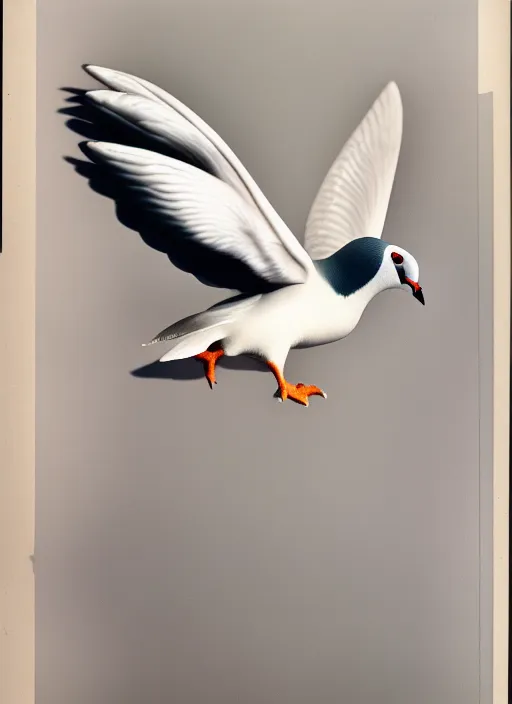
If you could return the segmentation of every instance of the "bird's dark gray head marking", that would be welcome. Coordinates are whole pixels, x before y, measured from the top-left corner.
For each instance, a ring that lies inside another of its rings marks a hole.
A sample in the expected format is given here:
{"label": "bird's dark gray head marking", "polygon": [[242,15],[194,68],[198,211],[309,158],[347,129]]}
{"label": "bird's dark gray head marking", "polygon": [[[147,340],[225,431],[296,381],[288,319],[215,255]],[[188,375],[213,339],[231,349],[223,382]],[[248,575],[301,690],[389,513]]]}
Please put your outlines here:
{"label": "bird's dark gray head marking", "polygon": [[372,236],[354,239],[328,258],[314,261],[314,265],[319,272],[339,295],[348,296],[359,290],[373,279],[381,267],[385,250],[390,245],[380,239]]}

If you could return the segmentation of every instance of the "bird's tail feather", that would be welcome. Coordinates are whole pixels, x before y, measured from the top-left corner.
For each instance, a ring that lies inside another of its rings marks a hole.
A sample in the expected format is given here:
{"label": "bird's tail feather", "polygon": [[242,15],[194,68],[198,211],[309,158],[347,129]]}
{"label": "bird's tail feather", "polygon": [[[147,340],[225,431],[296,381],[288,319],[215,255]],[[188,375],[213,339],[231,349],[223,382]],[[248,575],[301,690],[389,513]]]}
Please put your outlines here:
{"label": "bird's tail feather", "polygon": [[191,357],[204,351],[212,344],[223,339],[229,332],[233,323],[252,307],[260,297],[260,295],[250,297],[244,296],[236,296],[220,303],[203,312],[185,318],[173,324],[162,331],[149,342],[143,346],[164,342],[172,342],[172,347],[159,361],[169,361]]}
{"label": "bird's tail feather", "polygon": [[160,358],[159,362],[165,362],[189,358],[201,353],[208,349],[213,343],[222,340],[229,328],[229,324],[225,325],[221,324],[193,333],[177,338],[174,346]]}
{"label": "bird's tail feather", "polygon": [[158,360],[164,362],[192,357],[206,350],[212,344],[220,340],[224,337],[232,322],[232,317],[228,315],[221,317],[217,315],[210,315],[210,310],[191,316],[175,323],[164,330],[144,346],[167,341],[172,343],[172,347]]}

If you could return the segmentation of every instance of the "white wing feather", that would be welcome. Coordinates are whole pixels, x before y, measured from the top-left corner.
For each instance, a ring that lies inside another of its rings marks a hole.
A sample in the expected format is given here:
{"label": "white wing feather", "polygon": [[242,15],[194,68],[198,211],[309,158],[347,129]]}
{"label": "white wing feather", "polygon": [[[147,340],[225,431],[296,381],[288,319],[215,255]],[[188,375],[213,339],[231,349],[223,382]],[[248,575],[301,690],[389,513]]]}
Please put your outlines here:
{"label": "white wing feather", "polygon": [[126,73],[102,67],[87,65],[85,71],[112,90],[88,91],[87,96],[96,106],[145,133],[149,137],[186,150],[200,158],[210,172],[233,187],[242,197],[258,209],[270,228],[281,241],[285,250],[306,273],[313,269],[310,257],[271,205],[236,155],[212,128],[189,108],[167,92],[148,81]]}
{"label": "white wing feather", "polygon": [[259,276],[274,285],[290,285],[304,282],[307,275],[303,268],[288,253],[281,240],[269,226],[255,206],[245,200],[228,184],[197,168],[178,160],[147,150],[103,142],[89,142],[88,147],[94,160],[105,163],[125,181],[126,185],[140,201],[146,213],[170,228],[178,224],[186,236],[211,249],[235,257],[251,268]]}
{"label": "white wing feather", "polygon": [[135,129],[146,137],[174,148],[199,159],[212,174],[229,184],[246,200],[254,202],[248,190],[231,165],[210,140],[206,138],[194,125],[179,112],[162,102],[140,95],[102,89],[87,91],[87,99],[99,109]]}
{"label": "white wing feather", "polygon": [[306,224],[305,247],[312,259],[323,259],[331,255],[355,238],[369,236],[380,238],[383,230],[400,150],[402,134],[402,103],[397,85],[392,82],[387,85],[352,135],[331,167],[314,201]]}

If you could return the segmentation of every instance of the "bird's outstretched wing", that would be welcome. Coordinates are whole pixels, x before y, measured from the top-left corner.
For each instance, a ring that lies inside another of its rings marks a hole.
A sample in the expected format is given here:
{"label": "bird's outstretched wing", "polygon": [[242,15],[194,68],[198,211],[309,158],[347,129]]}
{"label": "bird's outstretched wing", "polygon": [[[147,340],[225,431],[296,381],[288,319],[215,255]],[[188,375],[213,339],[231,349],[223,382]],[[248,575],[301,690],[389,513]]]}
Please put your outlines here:
{"label": "bird's outstretched wing", "polygon": [[[268,263],[268,275],[284,283],[302,283],[313,268],[310,257],[271,205],[241,162],[217,133],[189,108],[167,92],[146,80],[115,70],[86,64],[85,70],[109,89],[87,91],[86,98],[97,108],[136,130],[154,143],[162,143],[192,157],[214,178],[206,179],[199,169],[180,171],[175,163],[166,162],[164,167],[159,156],[132,152],[131,159],[144,159],[145,167],[139,173],[148,176],[152,163],[165,171],[165,178],[177,178],[178,173],[187,174],[187,189],[193,188],[192,182],[198,178],[194,194],[196,206],[218,207],[216,211],[212,211],[211,226],[226,226],[228,220],[220,221],[219,217],[230,219],[232,228],[229,237],[218,230],[218,238],[209,240],[212,246],[225,248],[227,240],[231,238],[233,246],[245,260],[251,260],[261,271]],[[181,208],[190,192],[168,191],[168,206],[172,197],[174,214],[186,211]],[[244,233],[235,227],[235,210],[238,217],[245,218]],[[258,263],[254,256],[255,251],[267,252]],[[131,166],[131,180],[137,180],[135,162]],[[154,172],[151,176],[154,191],[165,186],[161,183],[156,188]],[[207,195],[208,190],[220,197],[221,201]],[[127,168],[127,153],[124,152],[123,170]],[[148,194],[149,181],[140,184]],[[235,244],[237,234],[241,235],[240,244]],[[251,238],[257,234],[258,240],[251,243]],[[162,204],[164,191],[159,190]],[[217,179],[224,183],[225,188],[218,184]],[[105,147],[96,147],[101,150],[106,154]]]}
{"label": "bird's outstretched wing", "polygon": [[402,134],[402,102],[397,84],[392,82],[387,85],[345,145],[331,167],[321,186],[310,211],[306,225],[305,248],[313,260],[327,258],[350,241],[359,237],[381,237],[386,217],[400,150]]}
{"label": "bird's outstretched wing", "polygon": [[279,286],[303,283],[306,276],[304,269],[288,252],[282,241],[261,214],[257,207],[243,198],[229,185],[208,173],[186,163],[148,150],[105,142],[89,142],[87,146],[93,160],[105,164],[118,176],[151,221],[158,227],[168,227],[170,231],[178,225],[183,236],[215,252],[226,254],[242,262],[264,281]]}

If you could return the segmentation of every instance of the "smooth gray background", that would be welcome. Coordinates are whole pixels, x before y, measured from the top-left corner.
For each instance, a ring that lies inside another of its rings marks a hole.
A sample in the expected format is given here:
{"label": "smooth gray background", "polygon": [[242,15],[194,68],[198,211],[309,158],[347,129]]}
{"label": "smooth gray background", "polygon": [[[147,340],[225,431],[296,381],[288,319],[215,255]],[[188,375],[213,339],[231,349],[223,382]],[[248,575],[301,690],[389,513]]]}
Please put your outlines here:
{"label": "smooth gray background", "polygon": [[[209,1],[40,0],[38,4],[37,515],[36,558],[37,620],[37,683],[39,704],[201,704],[433,704],[473,704],[479,697],[479,329],[477,89],[477,6],[467,0]],[[191,380],[139,378],[129,373],[152,362],[160,351],[139,346],[166,325],[225,296],[178,271],[116,220],[113,203],[93,192],[62,156],[80,156],[77,135],[65,126],[63,86],[96,87],[79,66],[86,61],[135,73],[171,91],[212,125],[238,154],[282,216],[301,239],[308,210],[327,168],[384,84],[394,78],[402,90],[405,118],[403,147],[384,237],[410,250],[419,260],[427,307],[398,292],[383,294],[371,304],[354,334],[337,344],[290,354],[287,377],[325,387],[329,400],[313,399],[310,409],[274,402],[274,377],[256,370],[219,369],[219,385],[211,393],[196,362],[168,373],[198,377]]]}

